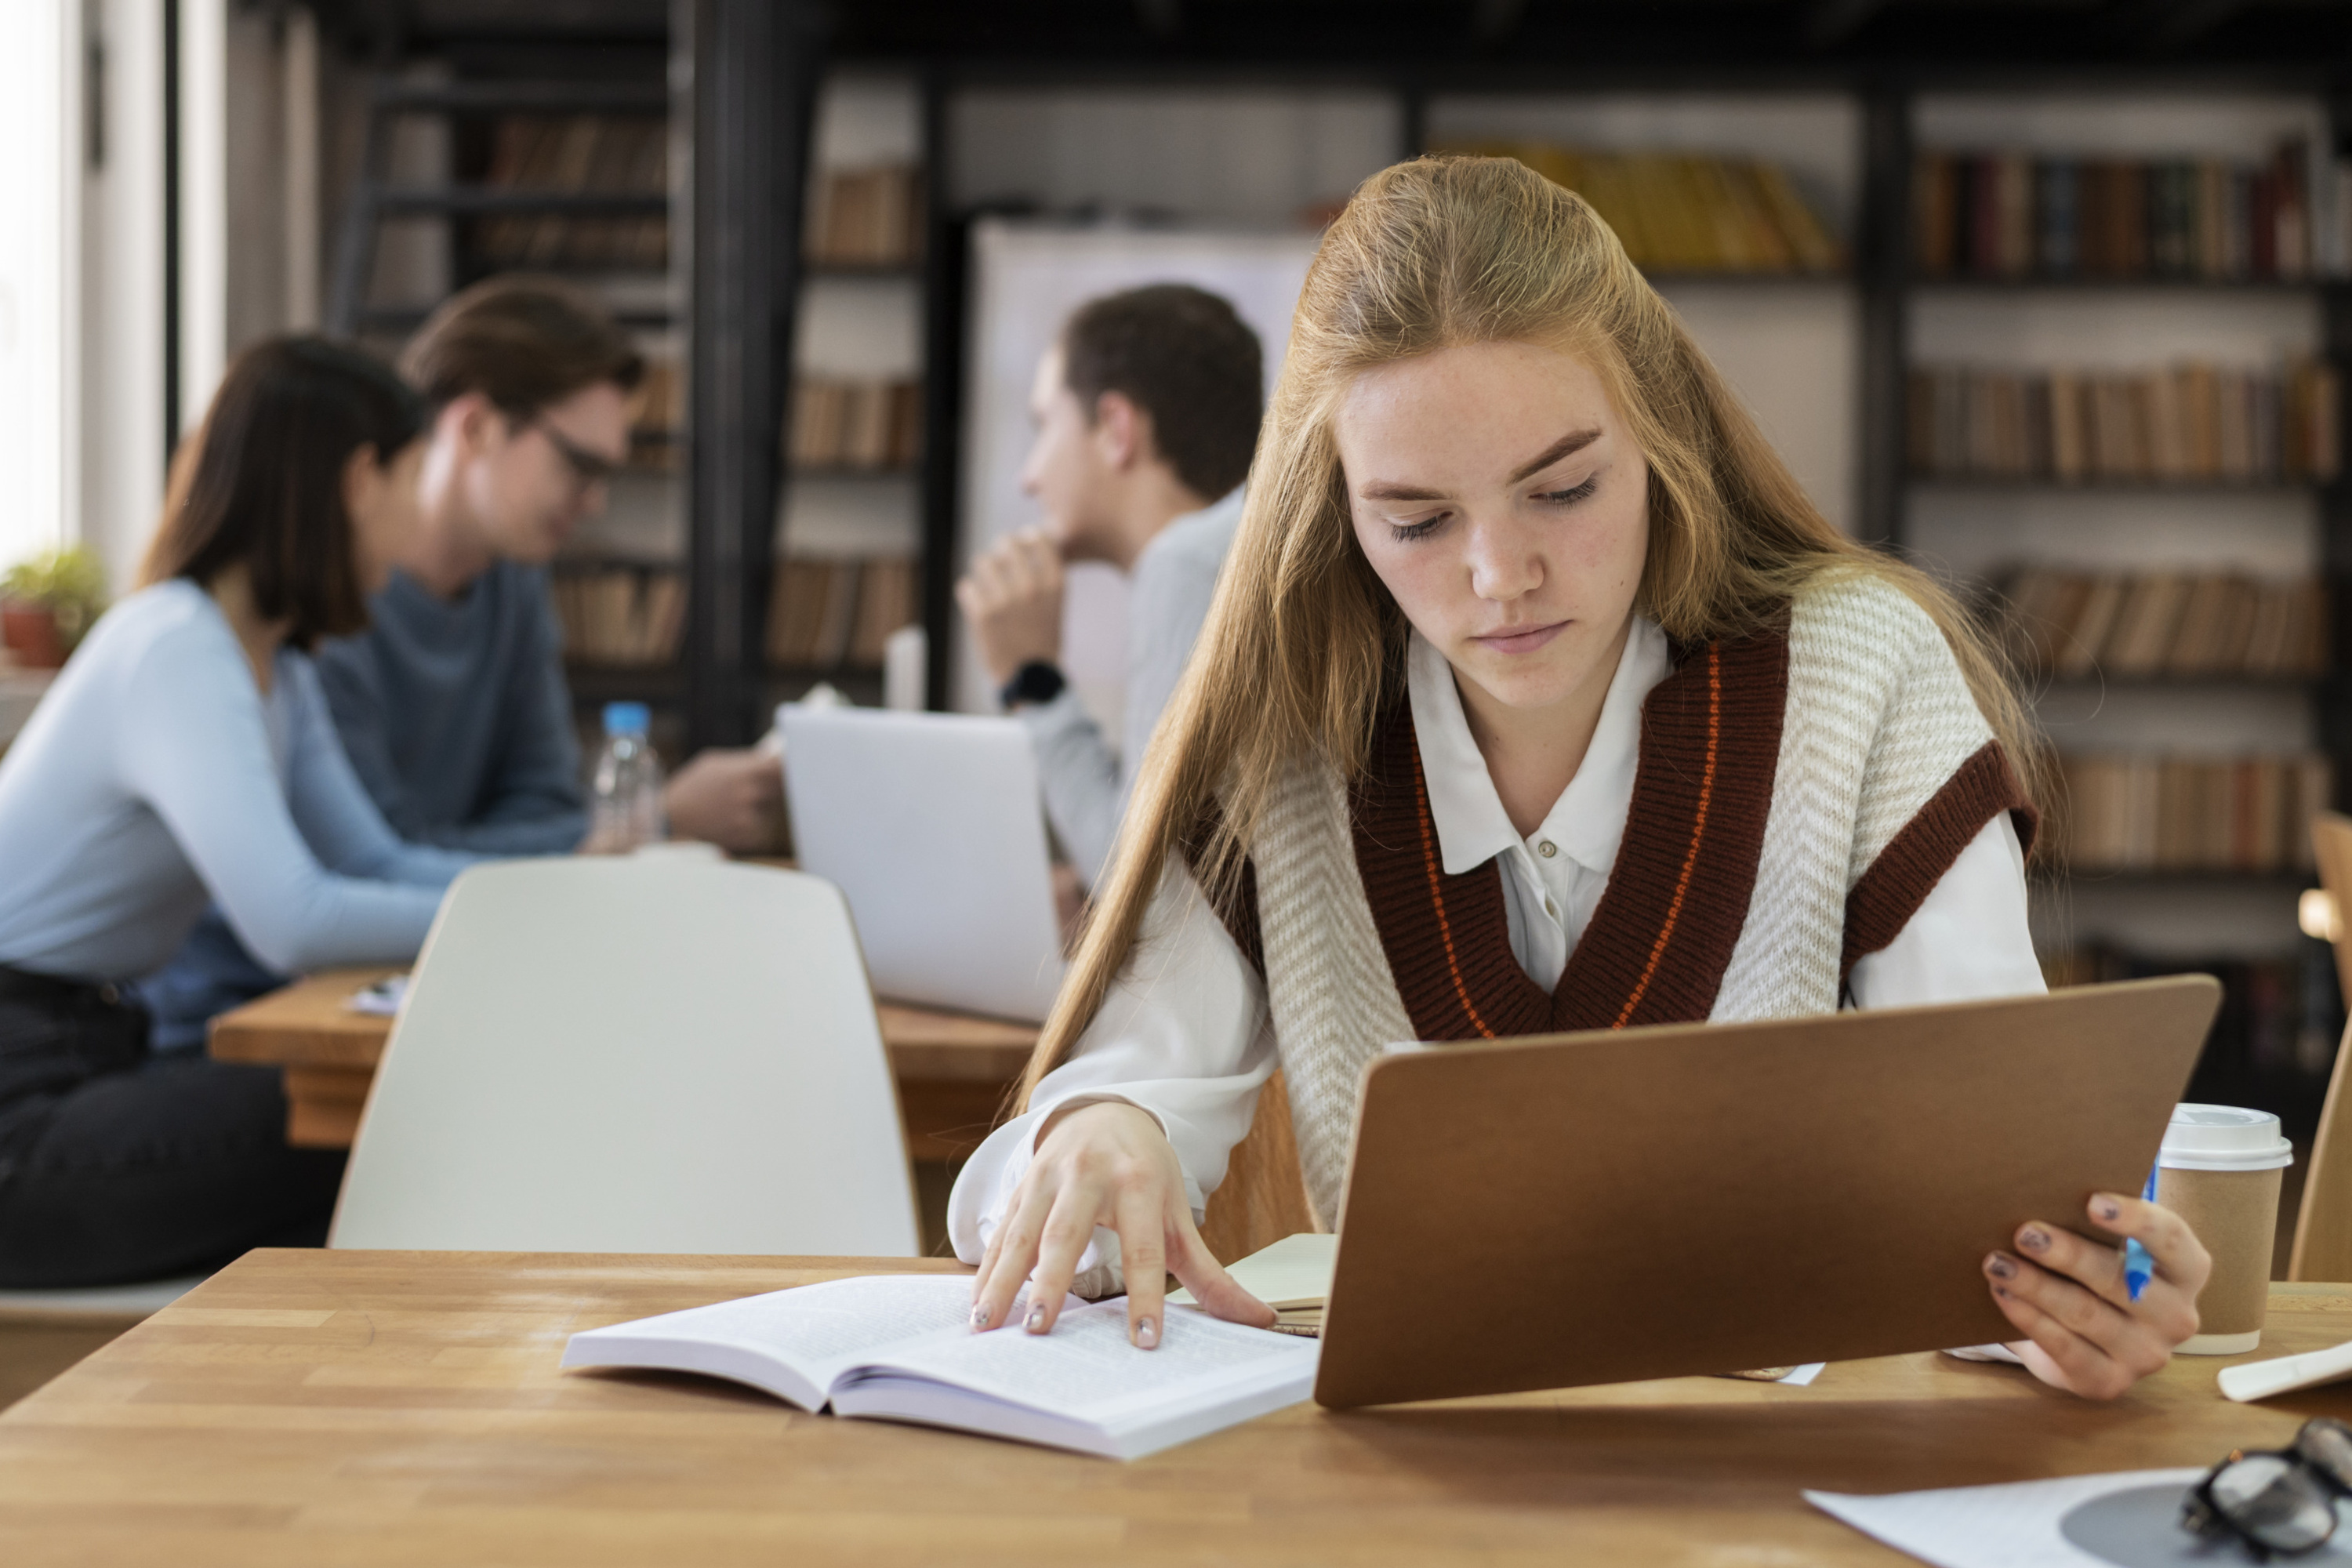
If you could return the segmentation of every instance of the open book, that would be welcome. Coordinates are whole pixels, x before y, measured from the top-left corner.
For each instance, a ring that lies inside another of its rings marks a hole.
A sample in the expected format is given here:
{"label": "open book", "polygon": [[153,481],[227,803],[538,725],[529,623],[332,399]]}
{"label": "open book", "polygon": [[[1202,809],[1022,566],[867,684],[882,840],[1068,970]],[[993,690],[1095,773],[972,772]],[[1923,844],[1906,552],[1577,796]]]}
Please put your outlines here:
{"label": "open book", "polygon": [[1091,1305],[1069,1297],[1053,1332],[1039,1337],[1013,1326],[983,1334],[969,1330],[971,1281],[965,1276],[885,1275],[839,1279],[573,1333],[566,1345],[563,1366],[664,1369],[720,1376],[754,1386],[807,1410],[946,1426],[1123,1459],[1139,1458],[1307,1399],[1315,1378],[1318,1346],[1311,1342],[1233,1324],[1189,1309],[1169,1310],[1160,1347],[1147,1352],[1129,1343],[1124,1299]]}

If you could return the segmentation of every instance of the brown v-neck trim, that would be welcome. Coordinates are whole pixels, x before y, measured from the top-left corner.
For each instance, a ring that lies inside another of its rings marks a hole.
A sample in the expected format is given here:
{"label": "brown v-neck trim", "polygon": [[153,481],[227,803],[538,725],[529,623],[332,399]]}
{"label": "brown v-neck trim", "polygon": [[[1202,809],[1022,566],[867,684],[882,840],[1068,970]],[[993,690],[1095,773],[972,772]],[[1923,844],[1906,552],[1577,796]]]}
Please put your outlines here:
{"label": "brown v-neck trim", "polygon": [[1846,897],[1841,985],[1858,960],[1887,946],[1898,936],[1936,886],[1986,826],[2004,810],[2012,813],[2021,844],[2030,851],[2040,820],[1998,741],[1990,741],[1970,757],[1883,849]]}
{"label": "brown v-neck trim", "polygon": [[1706,1018],[1746,918],[1770,803],[1788,682],[1786,630],[1778,626],[1742,639],[1692,650],[1644,701],[1636,779],[1615,867],[1605,892],[1552,994],[1529,981],[1511,953],[1499,863],[1491,859],[1457,877],[1444,874],[1407,700],[1398,700],[1384,718],[1351,812],[1359,870],[1402,1000],[1422,1039],[1461,1039]]}

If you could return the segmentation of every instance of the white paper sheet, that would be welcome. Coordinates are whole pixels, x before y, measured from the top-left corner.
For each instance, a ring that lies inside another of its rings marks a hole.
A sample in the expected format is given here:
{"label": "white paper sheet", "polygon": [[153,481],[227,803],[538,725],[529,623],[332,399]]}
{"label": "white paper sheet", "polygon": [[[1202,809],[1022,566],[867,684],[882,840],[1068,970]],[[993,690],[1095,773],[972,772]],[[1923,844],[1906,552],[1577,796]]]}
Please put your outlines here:
{"label": "white paper sheet", "polygon": [[347,1011],[366,1016],[391,1017],[396,1015],[409,980],[406,973],[390,976],[353,994],[345,1000],[344,1006]]}
{"label": "white paper sheet", "polygon": [[[2207,1540],[2179,1527],[2181,1500],[2204,1470],[2186,1468],[2086,1475],[2020,1483],[1869,1496],[1811,1491],[1802,1494],[1813,1505],[1885,1543],[1943,1568],[2213,1568],[2252,1561],[2233,1545]],[[2338,1535],[2319,1551],[2294,1560],[2296,1563],[2352,1564],[2352,1533],[2340,1525]]]}

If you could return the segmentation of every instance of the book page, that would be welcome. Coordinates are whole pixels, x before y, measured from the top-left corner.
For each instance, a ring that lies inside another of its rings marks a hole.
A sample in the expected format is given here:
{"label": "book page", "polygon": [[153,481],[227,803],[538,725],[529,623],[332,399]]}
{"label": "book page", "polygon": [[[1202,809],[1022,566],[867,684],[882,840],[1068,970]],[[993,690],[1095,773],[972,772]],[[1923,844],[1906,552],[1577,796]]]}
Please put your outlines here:
{"label": "book page", "polygon": [[1016,1328],[929,1341],[857,1369],[924,1377],[1018,1404],[1095,1421],[1113,1420],[1124,1408],[1213,1394],[1222,1388],[1298,1370],[1311,1376],[1318,1348],[1315,1342],[1234,1325],[1195,1311],[1170,1310],[1160,1348],[1143,1352],[1128,1341],[1127,1303],[1121,1299],[1063,1315],[1050,1334],[1032,1335]]}
{"label": "book page", "polygon": [[[2252,1559],[2233,1546],[2206,1541],[2179,1528],[2182,1501],[2203,1471],[2186,1468],[2063,1477],[2042,1480],[1877,1495],[1804,1491],[1805,1500],[1863,1532],[1939,1568],[2111,1568],[2119,1563],[2150,1564],[2250,1563]],[[2341,1537],[2296,1563],[2352,1563],[2352,1552]]]}
{"label": "book page", "polygon": [[[1327,1300],[1336,1266],[1338,1237],[1333,1234],[1298,1232],[1232,1264],[1226,1270],[1231,1278],[1264,1303],[1277,1310],[1319,1307]],[[1166,1300],[1174,1304],[1194,1307],[1198,1304],[1188,1289],[1171,1292]]]}
{"label": "book page", "polygon": [[961,1276],[869,1276],[830,1281],[745,1298],[614,1326],[632,1336],[743,1342],[811,1369],[950,1327],[969,1326],[971,1280]]}

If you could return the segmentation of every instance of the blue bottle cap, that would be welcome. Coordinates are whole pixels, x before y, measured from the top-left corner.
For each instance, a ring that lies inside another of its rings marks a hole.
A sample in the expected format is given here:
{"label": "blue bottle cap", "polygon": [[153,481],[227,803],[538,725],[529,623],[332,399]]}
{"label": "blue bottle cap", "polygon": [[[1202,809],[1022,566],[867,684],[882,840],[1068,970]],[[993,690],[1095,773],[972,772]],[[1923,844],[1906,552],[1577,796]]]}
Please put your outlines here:
{"label": "blue bottle cap", "polygon": [[615,701],[605,704],[603,714],[604,728],[608,737],[628,736],[643,738],[648,733],[650,719],[647,704],[633,701]]}

